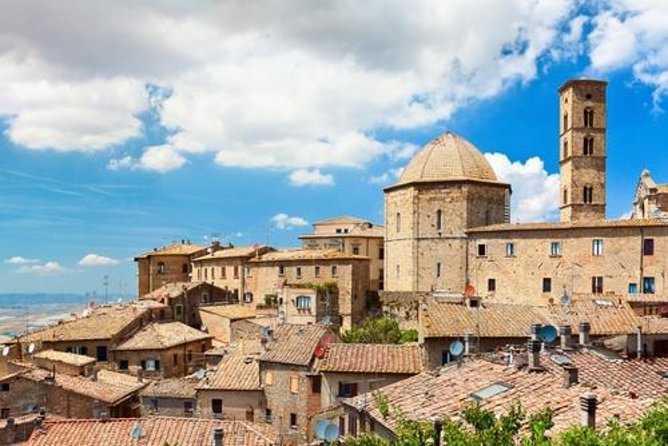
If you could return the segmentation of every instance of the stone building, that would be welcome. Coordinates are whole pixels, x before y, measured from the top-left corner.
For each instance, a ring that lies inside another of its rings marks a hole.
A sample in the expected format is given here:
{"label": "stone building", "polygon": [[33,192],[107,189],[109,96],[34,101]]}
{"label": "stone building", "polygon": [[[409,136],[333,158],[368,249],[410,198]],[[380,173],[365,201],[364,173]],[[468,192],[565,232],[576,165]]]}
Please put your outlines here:
{"label": "stone building", "polygon": [[216,250],[205,255],[192,258],[192,280],[205,282],[213,285],[223,290],[228,297],[228,302],[238,302],[253,303],[252,294],[248,295],[246,281],[250,260],[273,250],[271,247],[255,245],[246,247],[228,247]]}
{"label": "stone building", "polygon": [[196,377],[191,375],[186,377],[155,380],[150,382],[140,393],[142,407],[141,411],[143,416],[162,416],[185,417],[192,417],[196,415],[196,388],[198,384]]}
{"label": "stone building", "polygon": [[283,324],[278,326],[265,341],[266,350],[260,357],[260,378],[266,399],[265,420],[277,429],[285,445],[303,444],[312,437],[313,427],[312,418],[321,408],[321,379],[315,368],[316,355],[319,351],[324,354],[325,347],[336,339],[328,328],[320,324],[304,325]]}
{"label": "stone building", "polygon": [[[270,252],[250,261],[251,266],[246,279],[249,291],[261,301],[276,300],[279,307],[287,305],[291,307],[283,310],[285,315],[290,311],[295,310],[306,315],[317,316],[318,307],[323,313],[327,302],[315,302],[316,293],[295,295],[293,302],[291,290],[297,288],[305,288],[316,289],[320,287],[333,287],[329,297],[338,303],[338,313],[332,309],[330,315],[345,331],[353,325],[360,323],[364,317],[367,293],[369,284],[369,258],[361,255],[350,255],[337,250],[303,249],[301,250],[285,250]],[[317,298],[327,299],[326,292]],[[301,295],[304,299],[296,299]]]}
{"label": "stone building", "polygon": [[335,249],[350,255],[359,255],[369,257],[369,282],[369,290],[375,291],[384,290],[384,242],[385,228],[370,221],[350,216],[342,216],[313,223],[313,232],[309,234],[304,234],[299,237],[302,241],[302,249]]}
{"label": "stone building", "polygon": [[448,132],[430,143],[411,160],[396,184],[385,189],[386,218],[386,289],[391,291],[424,292],[432,291],[475,294],[494,300],[537,303],[557,303],[575,296],[592,294],[623,297],[632,300],[643,294],[666,295],[666,260],[668,256],[668,220],[662,218],[663,189],[652,181],[648,174],[643,174],[636,195],[634,220],[605,220],[606,198],[606,82],[590,80],[569,80],[559,89],[560,119],[559,149],[560,171],[560,221],[543,223],[509,223],[509,205],[510,187],[498,180],[491,166],[477,148],[458,136]]}
{"label": "stone building", "polygon": [[206,365],[205,352],[210,349],[213,336],[178,322],[154,323],[147,325],[113,350],[113,359],[116,365],[116,370],[125,373],[135,374],[157,378],[167,378],[185,376]]}
{"label": "stone building", "polygon": [[[186,282],[190,281],[191,258],[206,254],[207,248],[192,244],[187,240],[183,240],[179,243],[175,243],[171,245],[154,249],[151,251],[141,254],[134,258],[138,268],[138,295],[142,296],[155,290],[169,283],[176,282]],[[212,249],[216,248],[215,244]]]}
{"label": "stone building", "polygon": [[636,188],[636,193],[633,205],[633,209],[631,217],[637,219],[668,218],[668,184],[656,184],[648,170],[644,170],[641,174],[640,179]]}

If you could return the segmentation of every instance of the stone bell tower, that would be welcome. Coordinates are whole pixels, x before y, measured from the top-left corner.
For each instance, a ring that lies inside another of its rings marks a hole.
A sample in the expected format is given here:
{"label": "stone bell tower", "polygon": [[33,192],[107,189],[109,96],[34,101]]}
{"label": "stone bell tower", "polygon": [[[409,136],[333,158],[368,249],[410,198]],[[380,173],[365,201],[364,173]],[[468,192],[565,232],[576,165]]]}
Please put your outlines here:
{"label": "stone bell tower", "polygon": [[559,89],[560,105],[560,218],[561,222],[573,222],[605,219],[606,201],[606,94],[607,82],[594,80],[569,80]]}

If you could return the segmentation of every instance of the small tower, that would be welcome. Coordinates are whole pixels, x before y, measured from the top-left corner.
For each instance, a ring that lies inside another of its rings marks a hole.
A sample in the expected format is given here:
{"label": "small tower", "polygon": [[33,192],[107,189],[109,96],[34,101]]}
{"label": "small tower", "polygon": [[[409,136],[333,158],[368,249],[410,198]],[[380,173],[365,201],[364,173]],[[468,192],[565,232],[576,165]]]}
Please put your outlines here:
{"label": "small tower", "polygon": [[605,219],[606,201],[606,92],[607,82],[594,80],[569,80],[559,89],[560,103],[560,216],[561,222],[573,222]]}

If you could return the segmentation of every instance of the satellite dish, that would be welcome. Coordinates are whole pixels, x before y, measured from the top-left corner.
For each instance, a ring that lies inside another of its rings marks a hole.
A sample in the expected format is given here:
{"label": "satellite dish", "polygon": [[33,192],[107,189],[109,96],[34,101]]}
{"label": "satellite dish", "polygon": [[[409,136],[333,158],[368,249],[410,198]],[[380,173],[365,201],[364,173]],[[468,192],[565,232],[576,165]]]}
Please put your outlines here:
{"label": "satellite dish", "polygon": [[565,289],[564,292],[561,297],[560,299],[560,303],[565,306],[566,306],[570,305],[572,301],[571,297]]}
{"label": "satellite dish", "polygon": [[28,346],[28,353],[32,354],[35,350],[35,345],[36,344],[32,343]]}
{"label": "satellite dish", "polygon": [[142,430],[140,426],[139,425],[135,425],[132,429],[130,434],[132,439],[136,440],[134,441],[139,441],[141,437],[142,433]]}
{"label": "satellite dish", "polygon": [[557,329],[553,326],[549,325],[542,327],[539,332],[539,336],[543,342],[547,343],[551,343],[552,342],[557,338],[558,333]]}
{"label": "satellite dish", "polygon": [[8,346],[5,346],[2,350],[2,356],[5,357],[9,355],[10,349]]}
{"label": "satellite dish", "polygon": [[202,380],[206,377],[206,370],[201,368],[197,370],[195,374],[197,379],[201,381]]}
{"label": "satellite dish", "polygon": [[266,337],[270,336],[270,328],[265,326],[262,326],[260,329],[260,333],[262,337]]}
{"label": "satellite dish", "polygon": [[332,324],[332,320],[331,316],[326,316],[322,318],[321,323],[325,325],[330,325]]}
{"label": "satellite dish", "polygon": [[464,346],[462,342],[458,340],[455,340],[450,344],[449,351],[451,355],[455,357],[459,356],[463,353],[464,349]]}
{"label": "satellite dish", "polygon": [[316,423],[315,430],[315,434],[317,438],[326,442],[331,443],[337,440],[339,432],[338,426],[327,420],[320,420]]}

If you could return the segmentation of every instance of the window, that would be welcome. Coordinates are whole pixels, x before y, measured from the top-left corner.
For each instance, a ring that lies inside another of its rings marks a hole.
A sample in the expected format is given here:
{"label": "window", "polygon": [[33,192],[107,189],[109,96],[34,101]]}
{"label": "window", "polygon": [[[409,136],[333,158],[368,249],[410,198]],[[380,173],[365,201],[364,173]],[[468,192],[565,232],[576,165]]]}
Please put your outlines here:
{"label": "window", "polygon": [[583,140],[583,155],[588,156],[589,156],[593,155],[594,151],[594,140],[593,136],[585,136]]}
{"label": "window", "polygon": [[211,400],[211,407],[212,413],[217,414],[222,414],[223,412],[223,403],[222,399],[217,399],[215,398]]}
{"label": "window", "polygon": [[438,209],[436,213],[436,229],[439,231],[443,230],[442,229],[442,210]]}
{"label": "window", "polygon": [[335,232],[338,234],[342,233],[342,229],[340,228],[336,228]]}
{"label": "window", "polygon": [[584,127],[588,128],[592,128],[594,125],[594,110],[591,108],[585,108],[584,113]]}
{"label": "window", "polygon": [[0,409],[0,419],[5,419],[9,418],[10,414],[10,409],[8,408],[4,408]]}
{"label": "window", "polygon": [[296,267],[296,276],[297,278],[301,278],[302,276],[302,268],[300,267]]}
{"label": "window", "polygon": [[649,239],[644,239],[643,244],[643,255],[647,256],[651,256],[654,255],[654,239],[648,238]]}
{"label": "window", "polygon": [[382,247],[380,247],[379,250],[378,258],[381,260],[385,259],[384,258],[384,248]]}
{"label": "window", "polygon": [[273,385],[273,375],[272,371],[267,371],[265,375],[265,385]]}
{"label": "window", "polygon": [[589,204],[593,203],[593,187],[591,186],[585,186],[583,189],[583,202],[587,204]]}
{"label": "window", "polygon": [[175,353],[173,355],[173,365],[178,365],[178,355],[179,354]]}
{"label": "window", "polygon": [[396,225],[396,231],[398,234],[401,230],[401,215],[402,214],[398,213],[396,215],[395,227]]}
{"label": "window", "polygon": [[97,361],[102,362],[106,362],[107,360],[107,346],[97,346],[96,349],[96,357]]}
{"label": "window", "polygon": [[565,113],[563,117],[563,131],[564,133],[567,129],[568,127],[568,113]]}
{"label": "window", "polygon": [[353,437],[357,436],[357,430],[358,420],[357,416],[352,413],[350,413],[348,422],[349,426],[349,435],[353,436]]}
{"label": "window", "polygon": [[290,391],[293,393],[298,393],[299,391],[299,376],[292,375],[290,378]]}
{"label": "window", "polygon": [[215,267],[211,267],[211,278],[214,279],[215,279]]}
{"label": "window", "polygon": [[297,424],[297,414],[295,413],[290,413],[290,428],[293,429],[297,429],[298,425]]}
{"label": "window", "polygon": [[568,157],[568,140],[564,140],[563,145],[563,157],[564,159]]}
{"label": "window", "polygon": [[234,279],[238,279],[239,277],[239,267],[238,265],[234,265],[233,270],[233,275]]}
{"label": "window", "polygon": [[436,265],[436,277],[441,277],[441,264],[439,261]]}
{"label": "window", "polygon": [[320,374],[315,376],[311,377],[311,392],[314,394],[320,394],[321,392],[321,378]]}
{"label": "window", "polygon": [[596,276],[592,277],[592,293],[595,294],[602,294],[603,292],[603,277],[601,276]]}
{"label": "window", "polygon": [[601,256],[603,253],[603,240],[601,239],[594,239],[592,242],[592,255],[595,256]]}
{"label": "window", "polygon": [[557,241],[553,241],[550,245],[550,255],[553,256],[561,256],[562,252],[561,246],[561,242]]}
{"label": "window", "polygon": [[200,280],[201,280],[201,269],[199,268],[197,268],[197,279]]}
{"label": "window", "polygon": [[192,401],[185,401],[183,402],[183,406],[184,414],[187,415],[192,415],[194,410],[193,403]]}
{"label": "window", "polygon": [[509,257],[514,257],[515,255],[515,244],[511,242],[507,243],[506,244],[506,250],[505,248],[506,256]]}
{"label": "window", "polygon": [[193,357],[192,352],[193,351],[189,350],[187,352],[187,361],[190,362],[191,362]]}
{"label": "window", "polygon": [[489,278],[487,284],[487,288],[488,292],[492,292],[496,291],[496,279],[494,278]]}
{"label": "window", "polygon": [[182,264],[182,272],[183,274],[187,274],[188,272],[188,264],[184,264],[186,263]]}
{"label": "window", "polygon": [[358,246],[356,246],[352,248],[352,254],[355,255],[359,255],[360,251]]}
{"label": "window", "polygon": [[646,294],[654,294],[655,292],[655,278],[653,277],[644,277],[643,280],[643,293]]}
{"label": "window", "polygon": [[10,390],[10,384],[8,383],[2,383],[0,387],[0,391],[5,392],[9,392]]}
{"label": "window", "polygon": [[469,396],[473,399],[478,402],[482,402],[486,399],[499,395],[515,387],[510,384],[499,382],[486,387],[470,394]]}
{"label": "window", "polygon": [[204,279],[207,280],[208,278],[208,268],[203,268],[204,274]]}
{"label": "window", "polygon": [[149,359],[147,360],[141,361],[141,364],[142,370],[147,371],[159,371],[160,369],[160,361],[158,360]]}
{"label": "window", "polygon": [[83,346],[72,346],[74,347],[70,347],[66,348],[66,352],[72,353],[80,355],[87,355],[87,347]]}
{"label": "window", "polygon": [[344,437],[346,433],[345,430],[345,418],[342,416],[340,416],[339,419],[339,435],[340,437]]}
{"label": "window", "polygon": [[629,283],[629,294],[637,294],[638,292],[638,284],[636,283]]}
{"label": "window", "polygon": [[337,275],[337,266],[335,265],[334,264],[331,268],[331,275],[334,277],[338,276]]}
{"label": "window", "polygon": [[296,297],[296,307],[299,309],[310,309],[311,307],[311,297],[309,296],[301,295]]}
{"label": "window", "polygon": [[226,268],[225,266],[221,266],[221,278],[225,279],[226,277]]}
{"label": "window", "polygon": [[484,244],[478,244],[477,247],[477,255],[480,256],[486,256],[486,245]]}
{"label": "window", "polygon": [[543,293],[551,293],[552,289],[552,283],[551,278],[543,278],[542,289]]}
{"label": "window", "polygon": [[321,271],[321,270],[320,266],[315,266],[315,277],[320,277]]}
{"label": "window", "polygon": [[358,395],[358,387],[357,383],[349,383],[339,382],[338,391],[338,397],[352,397]]}
{"label": "window", "polygon": [[562,198],[563,204],[567,204],[568,202],[568,189],[566,188],[564,188],[563,193],[563,200]]}
{"label": "window", "polygon": [[278,268],[278,275],[280,276],[284,276],[285,274],[285,267],[283,265],[279,265]]}
{"label": "window", "polygon": [[175,306],[175,315],[177,316],[181,316],[183,313],[183,305],[178,304],[178,305]]}
{"label": "window", "polygon": [[118,369],[121,370],[128,370],[129,366],[129,364],[128,360],[120,360],[118,364]]}
{"label": "window", "polygon": [[156,270],[157,274],[164,274],[166,271],[165,263],[163,262],[158,262]]}
{"label": "window", "polygon": [[251,275],[251,267],[249,266],[245,266],[245,276],[247,277],[251,277],[252,273]]}
{"label": "window", "polygon": [[400,265],[396,265],[396,277],[399,278],[400,276]]}
{"label": "window", "polygon": [[265,410],[265,421],[269,423],[273,422],[272,421],[272,410],[268,408],[266,409]]}
{"label": "window", "polygon": [[450,350],[442,350],[442,365],[444,365],[450,363],[452,360],[452,356],[449,351]]}

